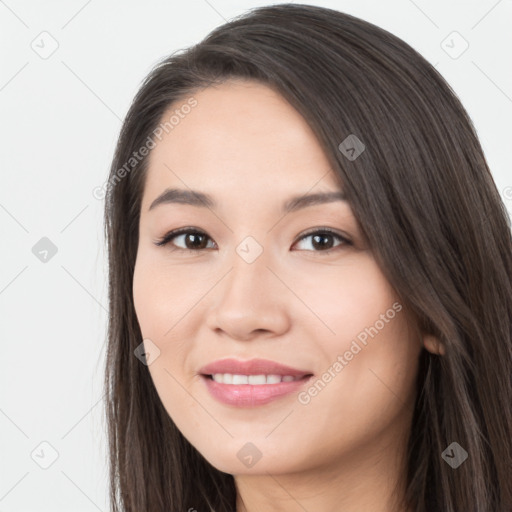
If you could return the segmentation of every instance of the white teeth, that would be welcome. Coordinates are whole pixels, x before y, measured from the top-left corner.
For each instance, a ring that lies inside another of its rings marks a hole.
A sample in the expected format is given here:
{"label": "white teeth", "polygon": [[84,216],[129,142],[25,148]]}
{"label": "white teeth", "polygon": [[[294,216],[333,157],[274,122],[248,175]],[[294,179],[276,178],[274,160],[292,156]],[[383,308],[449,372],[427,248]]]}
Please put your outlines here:
{"label": "white teeth", "polygon": [[227,373],[223,374],[213,374],[212,377],[215,382],[226,384],[249,384],[253,385],[270,384],[276,384],[282,382],[289,382],[300,379],[302,377],[284,376],[271,374],[269,375],[250,375],[230,374]]}
{"label": "white teeth", "polygon": [[236,374],[232,376],[232,384],[236,385],[239,384],[248,384],[248,376],[244,375],[238,375]]}
{"label": "white teeth", "polygon": [[249,376],[248,377],[248,383],[253,385],[266,384],[266,379],[265,375],[251,375]]}

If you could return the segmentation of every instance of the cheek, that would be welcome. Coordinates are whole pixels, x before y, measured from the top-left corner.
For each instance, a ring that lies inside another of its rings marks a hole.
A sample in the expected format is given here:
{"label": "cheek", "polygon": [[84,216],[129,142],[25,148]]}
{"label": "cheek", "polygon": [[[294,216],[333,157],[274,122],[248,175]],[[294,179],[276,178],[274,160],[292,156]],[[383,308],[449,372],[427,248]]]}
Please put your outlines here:
{"label": "cheek", "polygon": [[182,325],[174,326],[185,313],[185,308],[190,309],[183,289],[186,279],[184,275],[175,269],[164,269],[161,262],[155,260],[149,251],[142,250],[138,253],[133,278],[133,297],[135,310],[143,338],[146,351],[154,350],[153,343],[158,349],[158,356],[147,367],[162,402],[169,415],[184,433],[196,429],[199,415],[194,409],[195,404],[180,383],[184,381],[182,373],[183,365],[187,357],[187,353],[182,353],[185,343],[176,337]]}
{"label": "cheek", "polygon": [[[414,387],[418,357],[422,346],[411,335],[404,309],[393,289],[373,259],[360,257],[356,264],[334,270],[329,278],[302,280],[304,301],[319,313],[322,324],[315,339],[315,349],[322,351],[322,366],[319,370],[320,378],[316,386],[305,394],[301,403],[310,403],[316,411],[329,410],[334,423],[347,424],[347,413],[355,421],[351,424],[356,428],[371,424],[373,415],[387,410],[391,414],[396,413],[398,408],[409,399]],[[343,407],[331,407],[338,403]]]}
{"label": "cheek", "polygon": [[[144,342],[150,352],[158,353],[158,357],[148,367],[159,393],[164,398],[171,395],[178,396],[180,391],[179,386],[172,376],[178,378],[180,382],[184,382],[183,377],[189,367],[189,358],[195,344],[194,339],[198,323],[194,320],[197,309],[195,307],[207,290],[206,284],[199,285],[199,279],[196,284],[190,270],[175,264],[172,268],[150,250],[144,249],[138,253],[133,276],[133,296],[135,312]],[[186,379],[191,377],[187,374]]]}
{"label": "cheek", "polygon": [[133,297],[136,314],[143,336],[150,338],[161,338],[172,328],[173,324],[180,315],[176,314],[183,308],[183,287],[185,283],[180,281],[180,273],[175,270],[164,271],[161,262],[155,261],[148,252],[141,251],[137,257],[133,278]]}
{"label": "cheek", "polygon": [[317,319],[311,314],[312,321],[317,322],[318,332],[327,343],[326,348],[330,352],[343,349],[350,341],[358,336],[364,338],[365,330],[378,322],[378,327],[382,327],[381,315],[385,315],[389,311],[386,319],[399,316],[393,308],[393,304],[397,302],[396,294],[371,256],[365,253],[360,253],[352,258],[348,258],[345,265],[328,267],[313,275],[311,271],[300,272],[300,278],[294,278],[296,292],[316,315]]}

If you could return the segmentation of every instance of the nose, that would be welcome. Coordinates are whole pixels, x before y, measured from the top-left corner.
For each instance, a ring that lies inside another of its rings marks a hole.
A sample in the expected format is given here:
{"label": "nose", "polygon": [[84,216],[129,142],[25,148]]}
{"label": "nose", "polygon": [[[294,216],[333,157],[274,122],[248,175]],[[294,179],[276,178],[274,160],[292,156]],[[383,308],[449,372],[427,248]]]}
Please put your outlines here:
{"label": "nose", "polygon": [[290,325],[289,307],[292,295],[283,283],[276,275],[276,270],[269,268],[267,259],[264,252],[254,261],[249,263],[236,253],[233,259],[233,264],[230,270],[216,287],[211,306],[208,311],[206,322],[207,326],[218,334],[224,333],[226,337],[242,341],[248,341],[258,337],[266,336],[271,337],[281,335],[289,329]]}

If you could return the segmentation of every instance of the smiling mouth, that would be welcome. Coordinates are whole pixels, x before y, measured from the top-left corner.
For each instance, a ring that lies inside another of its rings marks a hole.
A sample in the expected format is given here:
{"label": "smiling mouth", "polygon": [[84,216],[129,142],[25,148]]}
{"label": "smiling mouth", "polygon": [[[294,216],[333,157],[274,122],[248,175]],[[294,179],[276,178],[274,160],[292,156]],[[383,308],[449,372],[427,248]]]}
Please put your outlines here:
{"label": "smiling mouth", "polygon": [[210,395],[223,404],[236,407],[252,407],[264,405],[278,399],[286,399],[286,396],[290,396],[301,390],[313,376],[313,374],[291,376],[272,374],[245,375],[241,374],[200,374]]}
{"label": "smiling mouth", "polygon": [[274,374],[244,375],[242,374],[219,373],[217,374],[203,374],[204,377],[219,384],[234,385],[252,385],[256,386],[265,385],[273,385],[283,383],[305,380],[309,379],[314,374],[308,374],[301,376],[282,375]]}

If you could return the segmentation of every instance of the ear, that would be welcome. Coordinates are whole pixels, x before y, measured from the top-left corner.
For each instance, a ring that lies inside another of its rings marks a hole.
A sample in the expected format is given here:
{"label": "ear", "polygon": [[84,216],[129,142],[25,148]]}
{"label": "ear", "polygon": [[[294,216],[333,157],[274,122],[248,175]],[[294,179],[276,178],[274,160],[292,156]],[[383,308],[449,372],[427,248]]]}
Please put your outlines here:
{"label": "ear", "polygon": [[432,335],[428,334],[423,336],[423,343],[426,349],[430,352],[434,354],[441,355],[445,355],[446,351],[444,345],[440,342],[438,338]]}

